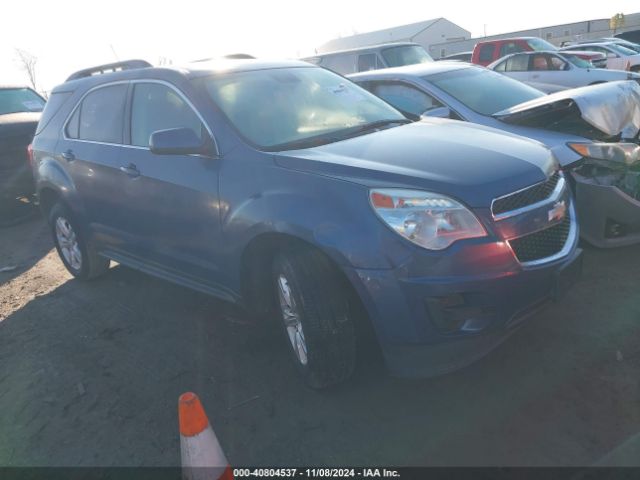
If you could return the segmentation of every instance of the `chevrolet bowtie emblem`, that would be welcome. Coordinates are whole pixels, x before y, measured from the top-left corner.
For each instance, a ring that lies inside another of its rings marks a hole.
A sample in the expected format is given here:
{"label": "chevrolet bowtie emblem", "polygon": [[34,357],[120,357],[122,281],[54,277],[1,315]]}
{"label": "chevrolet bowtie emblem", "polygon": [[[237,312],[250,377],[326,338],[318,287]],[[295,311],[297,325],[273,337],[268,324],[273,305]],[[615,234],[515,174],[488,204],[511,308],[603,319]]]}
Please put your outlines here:
{"label": "chevrolet bowtie emblem", "polygon": [[554,204],[553,208],[548,211],[548,222],[559,221],[565,218],[567,208],[564,200]]}

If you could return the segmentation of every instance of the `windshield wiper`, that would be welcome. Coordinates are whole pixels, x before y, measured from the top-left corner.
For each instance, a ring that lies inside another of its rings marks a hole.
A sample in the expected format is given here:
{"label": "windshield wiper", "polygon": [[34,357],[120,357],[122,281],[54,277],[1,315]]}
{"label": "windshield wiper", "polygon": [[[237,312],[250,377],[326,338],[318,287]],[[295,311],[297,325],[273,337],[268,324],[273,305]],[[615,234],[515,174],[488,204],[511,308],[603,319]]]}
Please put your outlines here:
{"label": "windshield wiper", "polygon": [[407,119],[387,119],[347,128],[321,135],[296,140],[264,148],[265,151],[280,151],[306,148],[310,148],[335,142],[350,138],[394,124],[402,124],[413,123]]}
{"label": "windshield wiper", "polygon": [[388,119],[384,120],[380,120],[353,127],[343,130],[340,134],[340,138],[343,139],[349,138],[363,134],[372,131],[378,130],[385,127],[395,124],[399,124],[403,125],[409,123],[413,123],[408,119]]}
{"label": "windshield wiper", "polygon": [[342,138],[335,136],[332,131],[332,134],[328,134],[301,139],[263,148],[266,151],[279,151],[292,150],[315,147],[334,142],[339,140]]}

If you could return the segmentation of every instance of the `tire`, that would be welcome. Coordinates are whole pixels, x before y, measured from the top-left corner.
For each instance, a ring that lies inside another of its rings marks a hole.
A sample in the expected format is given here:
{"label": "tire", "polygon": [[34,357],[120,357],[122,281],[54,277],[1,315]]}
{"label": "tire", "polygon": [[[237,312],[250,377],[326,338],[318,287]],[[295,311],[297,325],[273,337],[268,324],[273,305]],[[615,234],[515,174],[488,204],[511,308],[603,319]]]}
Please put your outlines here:
{"label": "tire", "polygon": [[[350,290],[344,279],[323,254],[310,248],[298,247],[291,250],[278,254],[274,260],[272,276],[281,328],[285,335],[287,345],[299,372],[310,387],[317,389],[322,389],[344,381],[352,375],[356,361],[356,339],[354,321],[350,314],[349,301]],[[286,293],[287,287],[289,292],[288,299]]]}
{"label": "tire", "polygon": [[97,255],[86,241],[84,231],[71,212],[62,203],[57,203],[52,208],[49,214],[49,222],[55,246],[59,256],[67,270],[76,278],[80,280],[88,280],[99,276],[107,272],[110,264],[110,260]]}

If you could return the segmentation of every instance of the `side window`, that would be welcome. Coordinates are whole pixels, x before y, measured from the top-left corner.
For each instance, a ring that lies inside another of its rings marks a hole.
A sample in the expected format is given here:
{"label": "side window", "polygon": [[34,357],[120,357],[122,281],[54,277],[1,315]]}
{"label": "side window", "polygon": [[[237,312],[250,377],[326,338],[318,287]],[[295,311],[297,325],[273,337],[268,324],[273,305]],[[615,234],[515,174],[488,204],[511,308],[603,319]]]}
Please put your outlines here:
{"label": "side window", "polygon": [[323,58],[322,66],[337,73],[345,75],[351,73],[355,73],[356,69],[356,59],[354,54],[338,54]]}
{"label": "side window", "polygon": [[542,71],[549,70],[549,66],[548,64],[546,55],[540,54],[531,55],[531,70],[536,71]]}
{"label": "side window", "polygon": [[524,50],[522,46],[515,42],[507,42],[503,44],[502,45],[500,51],[500,57],[502,57],[509,54],[514,53],[522,52]]}
{"label": "side window", "polygon": [[131,117],[131,144],[137,146],[148,147],[151,134],[155,131],[174,128],[191,128],[199,138],[203,139],[203,125],[199,118],[193,110],[182,98],[177,92],[165,85],[154,83],[139,83],[134,86]]}
{"label": "side window", "polygon": [[506,61],[506,71],[513,72],[523,72],[528,70],[529,62],[529,55],[515,55],[511,57]]}
{"label": "side window", "polygon": [[127,84],[120,84],[100,88],[88,94],[84,99],[79,109],[79,120],[78,139],[118,144],[122,143],[123,119],[127,88]]}
{"label": "side window", "polygon": [[565,70],[567,65],[566,64],[562,59],[556,56],[548,56],[548,58],[550,62],[550,70],[560,71]]}
{"label": "side window", "polygon": [[426,93],[412,86],[402,83],[396,82],[372,83],[370,85],[370,91],[401,111],[418,117],[427,111],[442,106],[442,104]]}
{"label": "side window", "polygon": [[366,71],[373,70],[377,69],[377,55],[374,53],[370,54],[363,54],[358,56],[358,71],[361,72]]}
{"label": "side window", "polygon": [[485,45],[482,45],[480,49],[479,56],[479,61],[482,62],[491,62],[493,59],[495,47],[493,44],[489,44]]}
{"label": "side window", "polygon": [[496,71],[500,72],[504,72],[506,71],[507,61],[503,61],[497,65],[494,69]]}

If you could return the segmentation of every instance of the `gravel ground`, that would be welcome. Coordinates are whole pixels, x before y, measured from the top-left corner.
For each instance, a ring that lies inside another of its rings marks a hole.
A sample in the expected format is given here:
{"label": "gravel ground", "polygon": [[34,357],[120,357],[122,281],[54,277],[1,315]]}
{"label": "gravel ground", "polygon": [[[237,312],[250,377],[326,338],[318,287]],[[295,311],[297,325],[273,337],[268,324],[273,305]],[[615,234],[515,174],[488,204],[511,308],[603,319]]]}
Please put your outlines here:
{"label": "gravel ground", "polygon": [[399,380],[372,366],[342,387],[322,394],[305,388],[298,380],[279,334],[271,324],[253,322],[230,305],[116,265],[101,279],[88,283],[77,282],[67,274],[52,247],[49,230],[41,219],[0,230],[0,267],[17,266],[14,271],[0,273],[0,465],[166,466],[180,464],[176,400],[183,391],[197,391],[232,465],[555,465],[640,464],[635,434],[640,431],[640,295],[639,291],[640,247],[607,251],[586,249],[584,278],[560,304],[551,305],[483,360],[462,371],[432,380]]}

